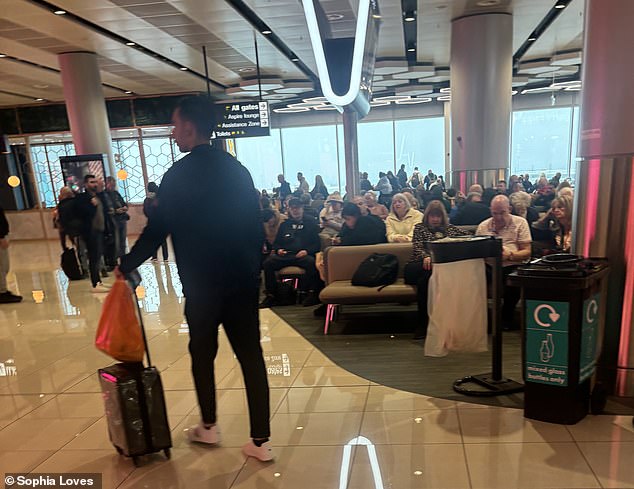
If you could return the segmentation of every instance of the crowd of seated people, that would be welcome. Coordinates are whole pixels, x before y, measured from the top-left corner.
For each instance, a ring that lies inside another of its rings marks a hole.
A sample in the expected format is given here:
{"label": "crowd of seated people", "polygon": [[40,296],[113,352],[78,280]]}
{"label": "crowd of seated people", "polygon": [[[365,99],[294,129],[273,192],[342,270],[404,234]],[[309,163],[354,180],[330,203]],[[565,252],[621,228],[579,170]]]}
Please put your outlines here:
{"label": "crowd of seated people", "polygon": [[[409,179],[402,167],[396,176],[382,172],[380,185],[401,186],[398,193],[391,193],[385,203],[380,202],[376,188],[362,182],[367,181],[367,172],[361,175],[362,191],[371,188],[360,195],[343,197],[337,192],[332,192],[324,199],[321,192],[328,193],[321,177],[317,175],[314,191],[307,191],[303,174],[298,174],[299,187],[281,200],[278,188],[274,190],[274,206],[269,198],[262,198],[263,219],[266,238],[263,267],[265,273],[266,295],[261,307],[276,306],[277,271],[291,265],[305,269],[300,288],[306,292],[303,304],[308,307],[319,304],[318,293],[324,286],[323,250],[329,246],[354,246],[384,243],[412,243],[412,257],[405,270],[406,283],[417,286],[420,321],[415,336],[424,338],[427,324],[427,284],[431,275],[431,259],[426,243],[449,236],[462,236],[470,234],[497,236],[503,240],[503,267],[505,276],[530,257],[559,252],[570,252],[573,197],[573,189],[568,181],[562,181],[559,173],[549,180],[542,174],[533,185],[528,175],[516,176],[486,188],[474,183],[465,195],[455,189],[444,190],[444,182],[430,171],[423,177],[417,168]],[[515,329],[513,318],[520,291],[511,287],[504,287],[503,323],[506,329]],[[315,310],[316,315],[323,313],[324,307]]]}

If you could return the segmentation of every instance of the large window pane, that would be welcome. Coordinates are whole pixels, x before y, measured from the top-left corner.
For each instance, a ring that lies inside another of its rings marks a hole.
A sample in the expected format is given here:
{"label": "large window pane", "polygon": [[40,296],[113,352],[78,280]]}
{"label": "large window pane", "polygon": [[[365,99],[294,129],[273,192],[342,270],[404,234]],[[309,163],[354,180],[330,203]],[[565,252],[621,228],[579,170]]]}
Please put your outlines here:
{"label": "large window pane", "polygon": [[117,169],[122,168],[128,173],[126,180],[119,182],[120,190],[127,202],[132,203],[143,203],[146,194],[139,148],[139,144],[138,139],[122,139],[112,141],[113,154],[119,155],[120,161]]}
{"label": "large window pane", "polygon": [[577,156],[579,136],[579,122],[580,112],[579,107],[575,106],[573,109],[572,134],[571,149],[571,155],[570,176],[573,184],[576,178],[577,163],[578,163]]}
{"label": "large window pane", "polygon": [[338,153],[340,182],[340,191],[343,197],[346,193],[346,189],[347,181],[346,176],[345,153],[345,145],[343,125],[337,124]]}
{"label": "large window pane", "polygon": [[401,120],[395,122],[396,162],[396,170],[400,169],[401,164],[405,164],[408,177],[412,174],[414,167],[418,167],[422,174],[426,174],[428,169],[432,169],[436,175],[445,175],[445,151],[444,118],[440,117],[429,118],[412,120]]}
{"label": "large window pane", "polygon": [[518,111],[513,113],[511,168],[511,174],[529,174],[533,181],[542,173],[545,173],[548,178],[552,178],[556,172],[561,172],[564,177],[568,177],[569,147],[570,141],[571,107]]}
{"label": "large window pane", "polygon": [[173,164],[175,155],[173,153],[172,145],[169,137],[162,137],[150,138],[144,137],[143,142],[144,153],[147,168],[148,182],[154,182],[160,185],[160,181],[165,173]]}
{"label": "large window pane", "polygon": [[250,172],[256,188],[271,190],[279,185],[277,181],[277,176],[282,173],[282,155],[280,141],[280,129],[271,129],[270,135],[265,137],[243,138],[235,139],[235,146],[237,158]]}
{"label": "large window pane", "polygon": [[307,180],[312,191],[315,181],[315,175],[321,175],[329,192],[338,191],[339,187],[336,125],[327,125],[325,126],[317,126],[282,129],[282,143],[284,159],[285,175],[293,190],[299,185],[296,176],[298,172],[302,172]]}
{"label": "large window pane", "polygon": [[64,184],[60,161],[60,157],[75,155],[75,149],[73,143],[61,143],[57,144],[53,144],[35,145],[31,146],[31,153],[36,181],[40,195],[40,200],[45,207],[55,207],[57,202],[57,197]]}
{"label": "large window pane", "polygon": [[359,168],[360,172],[367,172],[370,182],[375,186],[379,179],[379,172],[395,171],[394,154],[393,121],[386,121],[384,122],[377,122],[363,123],[359,124],[357,129],[359,161]]}
{"label": "large window pane", "polygon": [[31,158],[35,177],[42,206],[45,207],[54,207],[56,204],[55,196],[47,159],[45,145],[31,145]]}

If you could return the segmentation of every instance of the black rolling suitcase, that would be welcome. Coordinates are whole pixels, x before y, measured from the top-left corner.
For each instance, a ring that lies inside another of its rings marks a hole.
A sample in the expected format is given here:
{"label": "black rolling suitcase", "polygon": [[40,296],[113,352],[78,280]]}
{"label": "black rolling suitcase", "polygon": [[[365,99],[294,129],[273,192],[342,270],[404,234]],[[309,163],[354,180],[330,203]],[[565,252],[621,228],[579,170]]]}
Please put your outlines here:
{"label": "black rolling suitcase", "polygon": [[134,464],[138,466],[140,456],[162,451],[169,460],[171,455],[170,450],[172,444],[163,388],[159,372],[151,363],[141,312],[135,299],[143,336],[148,364],[148,368],[141,363],[120,363],[98,370],[99,380],[101,385],[110,439],[118,453],[133,458]]}
{"label": "black rolling suitcase", "polygon": [[61,267],[66,276],[71,280],[79,280],[83,278],[81,267],[77,255],[75,248],[68,248],[63,251],[61,258]]}

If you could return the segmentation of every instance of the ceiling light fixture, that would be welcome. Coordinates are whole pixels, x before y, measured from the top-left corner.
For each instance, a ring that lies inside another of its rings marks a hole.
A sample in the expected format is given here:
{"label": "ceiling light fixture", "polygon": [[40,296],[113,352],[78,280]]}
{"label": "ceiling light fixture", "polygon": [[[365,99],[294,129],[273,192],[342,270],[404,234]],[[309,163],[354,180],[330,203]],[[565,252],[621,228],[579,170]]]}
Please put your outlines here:
{"label": "ceiling light fixture", "polygon": [[35,101],[37,102],[41,102],[45,100],[42,98],[36,98]]}
{"label": "ceiling light fixture", "polygon": [[4,58],[8,56],[7,55],[3,53],[0,53],[0,58]]}
{"label": "ceiling light fixture", "polygon": [[437,100],[440,101],[449,101],[451,100],[451,96],[449,95],[445,95],[443,96],[437,97]]}
{"label": "ceiling light fixture", "polygon": [[555,9],[561,9],[566,8],[567,5],[562,3],[560,3],[554,6]]}
{"label": "ceiling light fixture", "polygon": [[528,42],[532,42],[536,41],[537,38],[532,36],[528,38]]}
{"label": "ceiling light fixture", "polygon": [[273,32],[271,30],[267,29],[263,30],[260,32],[264,35],[269,35]]}
{"label": "ceiling light fixture", "polygon": [[280,113],[292,113],[307,112],[311,110],[307,107],[299,107],[295,108],[289,107],[285,107],[283,108],[273,109],[273,112]]}
{"label": "ceiling light fixture", "polygon": [[329,100],[325,97],[313,97],[309,98],[303,99],[303,102],[316,102],[327,103],[328,101]]}
{"label": "ceiling light fixture", "polygon": [[131,94],[134,92],[128,90],[128,91],[123,92],[126,94]]}
{"label": "ceiling light fixture", "polygon": [[188,68],[186,67],[180,67],[179,69],[182,71],[188,71]]}
{"label": "ceiling light fixture", "polygon": [[416,15],[415,11],[408,11],[404,12],[404,21],[407,22],[412,22],[416,20]]}
{"label": "ceiling light fixture", "polygon": [[299,62],[299,58],[297,57],[293,57],[292,56],[291,61],[295,62]]}
{"label": "ceiling light fixture", "polygon": [[330,21],[336,21],[340,20],[344,18],[344,15],[339,13],[330,13],[332,14],[327,14],[327,19]]}
{"label": "ceiling light fixture", "polygon": [[382,18],[380,14],[374,14],[371,16],[375,19],[380,19]]}
{"label": "ceiling light fixture", "polygon": [[407,100],[411,99],[411,97],[407,95],[395,95],[391,96],[377,97],[373,99],[374,101],[387,102],[394,102],[402,100]]}
{"label": "ceiling light fixture", "polygon": [[416,47],[414,43],[410,43],[407,48],[407,52],[414,52],[416,51]]}
{"label": "ceiling light fixture", "polygon": [[397,100],[395,103],[398,105],[412,105],[431,102],[433,98],[427,97],[422,97],[418,98],[414,98],[406,100]]}
{"label": "ceiling light fixture", "polygon": [[131,41],[124,43],[128,46],[134,46],[137,44],[134,42]]}
{"label": "ceiling light fixture", "polygon": [[56,15],[65,15],[67,12],[63,10],[55,10],[53,13]]}

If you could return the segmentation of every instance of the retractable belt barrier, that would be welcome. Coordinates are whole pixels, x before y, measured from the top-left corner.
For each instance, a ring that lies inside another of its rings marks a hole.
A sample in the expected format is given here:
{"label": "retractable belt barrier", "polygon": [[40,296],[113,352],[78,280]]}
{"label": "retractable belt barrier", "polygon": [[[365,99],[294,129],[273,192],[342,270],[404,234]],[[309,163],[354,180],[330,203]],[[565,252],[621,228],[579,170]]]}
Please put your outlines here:
{"label": "retractable belt barrier", "polygon": [[[510,394],[522,391],[525,387],[522,383],[503,377],[502,364],[503,349],[502,336],[501,305],[503,285],[502,258],[502,240],[494,237],[472,237],[470,238],[446,238],[428,243],[434,264],[455,262],[464,260],[483,259],[491,266],[493,307],[491,320],[492,326],[492,372],[467,376],[454,382],[453,387],[456,392],[467,395],[484,397]],[[476,384],[478,388],[469,387],[469,384]]]}

